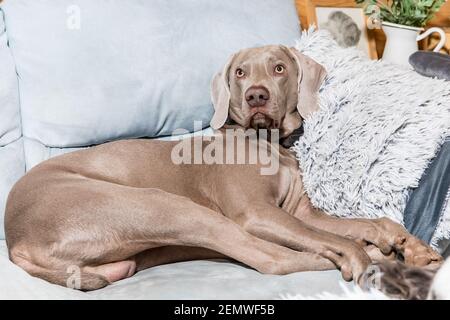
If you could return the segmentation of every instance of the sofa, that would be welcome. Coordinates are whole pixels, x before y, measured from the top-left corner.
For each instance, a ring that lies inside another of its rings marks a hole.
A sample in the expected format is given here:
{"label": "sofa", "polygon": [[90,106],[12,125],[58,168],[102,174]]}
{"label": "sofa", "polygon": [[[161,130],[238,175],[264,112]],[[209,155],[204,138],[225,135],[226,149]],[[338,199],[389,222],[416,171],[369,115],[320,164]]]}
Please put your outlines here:
{"label": "sofa", "polygon": [[213,111],[208,87],[212,77],[231,53],[241,48],[269,44],[293,45],[300,36],[299,22],[293,0],[234,0],[222,1],[200,0],[128,0],[4,0],[0,5],[0,276],[0,299],[246,299],[279,298],[287,294],[316,295],[325,292],[340,294],[354,285],[342,282],[339,271],[297,273],[284,276],[263,275],[242,265],[221,260],[183,262],[151,268],[103,289],[86,293],[54,285],[32,277],[9,261],[3,227],[4,209],[8,193],[15,182],[34,166],[50,157],[110,141],[127,138],[144,138],[167,139],[180,131],[206,133]]}

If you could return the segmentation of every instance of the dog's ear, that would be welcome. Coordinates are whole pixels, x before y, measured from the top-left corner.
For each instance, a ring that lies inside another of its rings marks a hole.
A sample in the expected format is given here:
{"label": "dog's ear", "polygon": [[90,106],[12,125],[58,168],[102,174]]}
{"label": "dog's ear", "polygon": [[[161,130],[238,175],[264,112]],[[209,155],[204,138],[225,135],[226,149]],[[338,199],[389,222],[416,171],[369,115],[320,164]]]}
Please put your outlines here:
{"label": "dog's ear", "polygon": [[299,52],[297,49],[284,47],[284,48],[295,62],[298,69],[298,94],[297,109],[302,118],[304,119],[319,109],[318,100],[318,92],[322,83],[325,79],[327,74],[326,69],[320,64],[311,58]]}
{"label": "dog's ear", "polygon": [[228,117],[229,107],[231,94],[230,91],[229,74],[230,68],[236,54],[234,54],[229,58],[222,71],[216,74],[213,79],[211,83],[211,95],[214,108],[215,111],[210,123],[211,127],[216,130],[221,128],[225,123]]}

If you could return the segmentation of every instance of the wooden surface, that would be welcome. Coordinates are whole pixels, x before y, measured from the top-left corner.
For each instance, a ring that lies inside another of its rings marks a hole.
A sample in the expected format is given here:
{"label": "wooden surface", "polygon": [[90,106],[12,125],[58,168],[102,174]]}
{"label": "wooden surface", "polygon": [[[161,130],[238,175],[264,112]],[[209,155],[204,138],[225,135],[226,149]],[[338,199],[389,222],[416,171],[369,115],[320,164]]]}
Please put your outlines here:
{"label": "wooden surface", "polygon": [[[316,25],[316,8],[323,7],[350,8],[358,8],[354,1],[342,0],[296,0],[297,13],[299,14],[301,23],[303,29],[307,28],[309,25],[314,24]],[[378,54],[376,39],[375,30],[369,30],[367,29],[362,32],[365,32],[368,41],[368,45],[369,55],[371,59],[377,59],[382,56]]]}
{"label": "wooden surface", "polygon": [[[445,45],[441,52],[445,53],[450,54],[450,1],[447,1],[438,13],[434,19],[430,21],[429,26],[435,26],[442,27],[446,33],[447,40]],[[430,39],[425,45],[426,50],[432,50],[437,43],[438,43],[439,37],[434,34]]]}
{"label": "wooden surface", "polygon": [[429,25],[432,26],[446,27],[450,27],[450,1],[447,1],[440,10],[437,14],[434,19],[430,21]]}
{"label": "wooden surface", "polygon": [[[307,28],[312,23],[314,23],[313,18],[315,16],[315,12],[311,12],[311,1],[320,3],[320,6],[337,7],[355,7],[357,6],[354,0],[295,0],[295,2],[301,22],[302,29]],[[446,33],[450,32],[450,1],[447,1],[437,14],[434,19],[430,21],[429,26],[434,26],[445,27]],[[381,57],[383,52],[386,39],[384,33],[381,29],[374,29],[372,33],[376,43],[376,50],[379,58]],[[437,41],[433,37],[430,41],[422,42],[420,47],[428,48]],[[443,52],[450,52],[450,42],[448,38],[446,46]]]}
{"label": "wooden surface", "polygon": [[307,28],[309,25],[314,23],[315,11],[313,6],[330,7],[356,7],[355,2],[348,0],[295,0],[296,5],[297,9],[297,13],[299,14],[301,23],[303,29]]}

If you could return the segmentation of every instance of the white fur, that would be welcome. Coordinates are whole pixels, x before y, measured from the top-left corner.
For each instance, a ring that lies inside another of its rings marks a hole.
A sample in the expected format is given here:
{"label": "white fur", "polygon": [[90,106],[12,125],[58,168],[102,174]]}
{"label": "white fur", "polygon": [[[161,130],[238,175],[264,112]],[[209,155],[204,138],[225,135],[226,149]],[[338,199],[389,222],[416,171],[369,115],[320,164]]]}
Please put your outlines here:
{"label": "white fur", "polygon": [[[429,162],[435,155],[446,136],[450,134],[450,82],[423,77],[408,68],[366,58],[355,48],[340,48],[327,31],[310,29],[304,32],[296,48],[325,66],[329,74],[320,91],[320,110],[305,121],[305,133],[294,147],[302,169],[304,185],[314,205],[334,215],[342,217],[364,217],[373,218],[387,216],[402,224],[409,188],[418,187],[418,182]],[[433,245],[441,238],[450,238],[450,203],[433,239]]]}
{"label": "white fur", "polygon": [[[280,295],[280,298],[286,300],[387,300],[394,299],[387,296],[382,292],[372,288],[368,291],[364,291],[356,285],[350,289],[341,282],[339,286],[343,289],[343,294],[336,294],[325,292],[311,296],[307,296],[299,294],[289,294],[289,293]],[[450,300],[450,259],[447,260],[439,270],[433,280],[427,299]]]}
{"label": "white fur", "polygon": [[436,275],[431,286],[430,291],[428,295],[428,299],[446,300],[450,300],[450,259],[447,259]]}
{"label": "white fur", "polygon": [[339,283],[344,293],[340,294],[335,294],[327,292],[322,293],[312,296],[306,296],[299,294],[283,294],[279,297],[284,300],[392,300],[380,291],[373,289],[369,291],[364,291],[356,285],[350,289],[346,286],[341,283]]}

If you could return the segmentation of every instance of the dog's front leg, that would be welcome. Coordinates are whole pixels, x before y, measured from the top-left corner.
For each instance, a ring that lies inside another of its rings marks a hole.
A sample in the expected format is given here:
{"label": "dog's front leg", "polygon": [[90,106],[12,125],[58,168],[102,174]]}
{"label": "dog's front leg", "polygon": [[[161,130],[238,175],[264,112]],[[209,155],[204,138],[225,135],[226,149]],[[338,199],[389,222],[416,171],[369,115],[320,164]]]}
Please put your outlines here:
{"label": "dog's front leg", "polygon": [[362,241],[363,243],[375,245],[385,255],[389,255],[393,252],[402,255],[407,265],[423,266],[442,262],[442,257],[429,246],[419,239],[413,236],[402,226],[387,218],[371,219],[367,219],[355,218],[349,219],[333,217],[320,210],[313,207],[308,197],[305,196],[300,202],[293,215],[307,224],[347,238]]}
{"label": "dog's front leg", "polygon": [[248,232],[259,238],[299,251],[303,251],[315,253],[332,261],[341,271],[345,280],[359,279],[360,275],[364,272],[371,261],[369,257],[360,246],[353,241],[325,231],[319,230],[314,227],[305,224],[281,209],[275,206],[268,204],[252,203],[248,205],[246,211],[235,220],[239,224]]}

